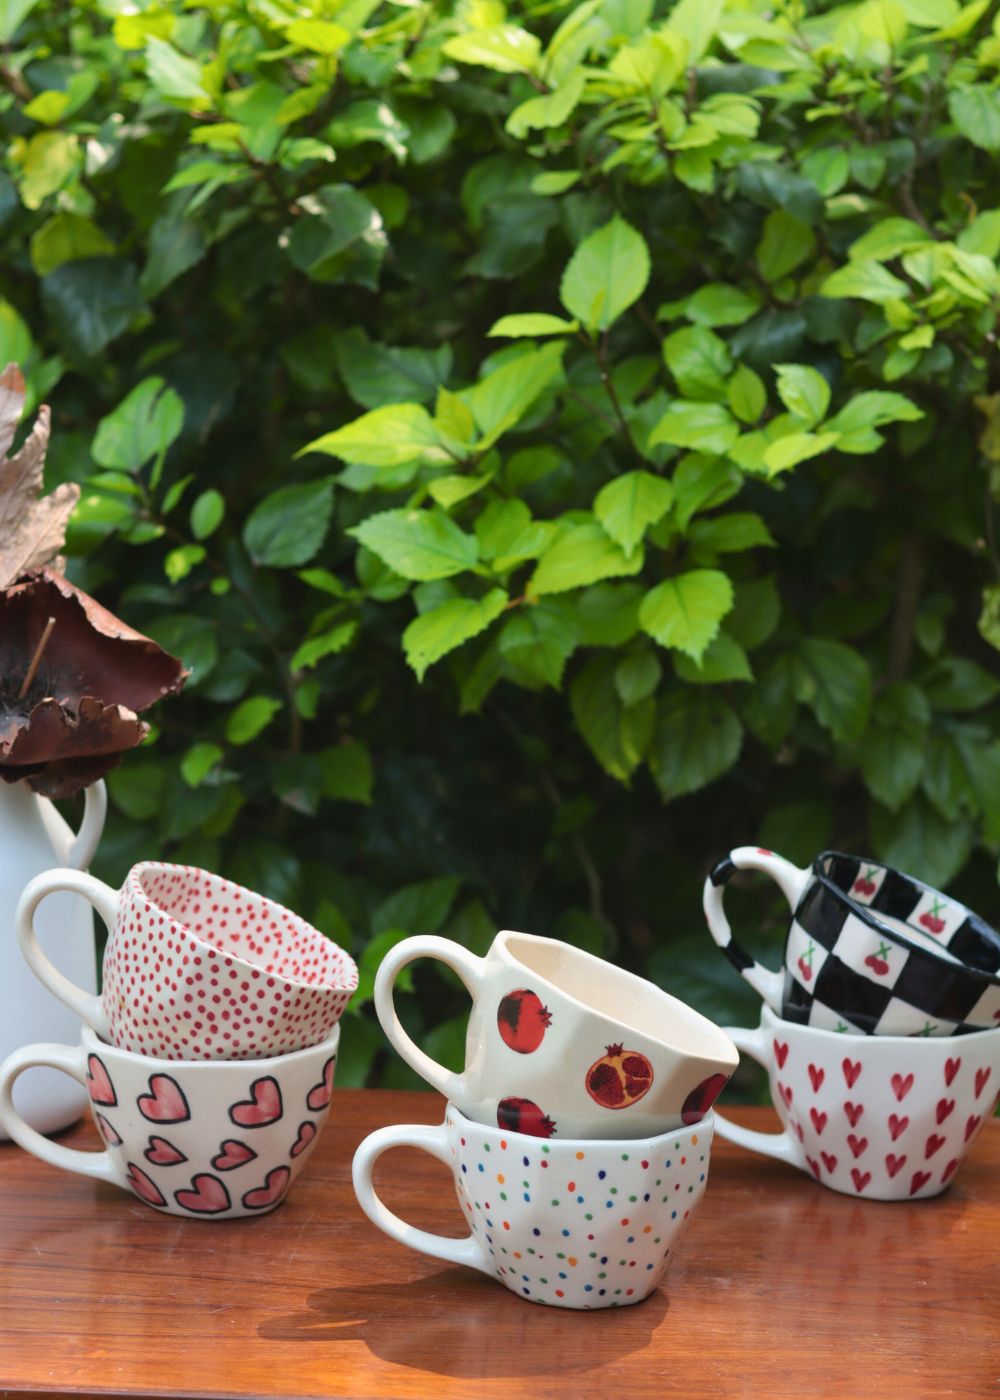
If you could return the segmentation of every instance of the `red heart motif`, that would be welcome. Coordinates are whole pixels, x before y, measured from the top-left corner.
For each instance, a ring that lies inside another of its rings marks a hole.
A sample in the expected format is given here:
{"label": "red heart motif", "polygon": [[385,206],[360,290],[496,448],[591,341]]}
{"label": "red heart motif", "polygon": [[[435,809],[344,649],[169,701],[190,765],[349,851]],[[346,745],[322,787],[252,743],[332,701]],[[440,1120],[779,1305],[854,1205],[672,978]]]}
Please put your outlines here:
{"label": "red heart motif", "polygon": [[230,1208],[231,1203],[228,1191],[222,1182],[210,1174],[200,1173],[192,1177],[191,1187],[174,1192],[174,1200],[185,1209],[198,1214],[218,1214]]}
{"label": "red heart motif", "polygon": [[850,1148],[855,1159],[859,1158],[868,1147],[868,1138],[859,1138],[853,1134],[849,1134],[847,1140]]}
{"label": "red heart motif", "polygon": [[162,1207],[166,1206],[167,1202],[155,1184],[146,1173],[133,1163],[129,1162],[127,1168],[129,1184],[134,1192],[142,1199],[153,1206]]}
{"label": "red heart motif", "polygon": [[779,1083],[778,1087],[786,1106],[790,1106],[793,1098],[793,1092],[791,1088]]}
{"label": "red heart motif", "polygon": [[821,1174],[819,1164],[811,1157],[807,1153],[806,1158],[807,1164],[817,1180],[820,1180]]}
{"label": "red heart motif", "polygon": [[244,1143],[238,1140],[227,1139],[221,1143],[219,1153],[211,1159],[211,1164],[214,1169],[221,1171],[232,1170],[255,1159],[259,1155]]}
{"label": "red heart motif", "polygon": [[932,1156],[943,1146],[946,1141],[945,1137],[932,1134],[927,1140],[925,1147],[925,1161]]}
{"label": "red heart motif", "polygon": [[914,1076],[912,1072],[905,1076],[905,1077],[897,1073],[892,1076],[891,1083],[893,1091],[898,1101],[902,1101],[913,1086]]}
{"label": "red heart motif", "polygon": [[906,1153],[898,1156],[891,1153],[886,1156],[886,1167],[890,1178],[894,1178],[905,1164],[907,1159]]}
{"label": "red heart motif", "polygon": [[863,1105],[858,1104],[856,1105],[849,1101],[845,1101],[843,1107],[851,1127],[855,1127],[860,1119],[864,1111]]}
{"label": "red heart motif", "polygon": [[266,1076],[254,1081],[250,1087],[250,1099],[233,1104],[229,1110],[230,1119],[239,1126],[249,1128],[264,1126],[279,1120],[283,1112],[282,1098],[279,1084],[273,1076]]}
{"label": "red heart motif", "polygon": [[871,1172],[866,1172],[862,1173],[857,1167],[851,1169],[852,1180],[856,1191],[859,1193],[864,1190],[871,1180]]}
{"label": "red heart motif", "polygon": [[978,1098],[991,1075],[991,1067],[987,1066],[977,1070],[975,1077],[975,1097]]}
{"label": "red heart motif", "polygon": [[916,1171],[912,1179],[909,1194],[912,1198],[931,1178],[931,1172]]}
{"label": "red heart motif", "polygon": [[116,1106],[118,1102],[116,1092],[106,1069],[102,1062],[96,1054],[90,1054],[88,1058],[87,1087],[92,1102],[105,1106]]}
{"label": "red heart motif", "polygon": [[838,1159],[835,1155],[822,1151],[821,1155],[824,1165],[829,1173],[833,1173],[836,1168]]}
{"label": "red heart motif", "polygon": [[278,1166],[268,1173],[263,1186],[250,1190],[242,1196],[242,1203],[245,1208],[255,1210],[265,1209],[277,1203],[283,1196],[288,1186],[290,1178],[290,1169],[285,1166]]}
{"label": "red heart motif", "polygon": [[186,1155],[164,1138],[154,1135],[149,1136],[148,1145],[143,1154],[146,1160],[155,1165],[168,1166],[182,1163],[188,1160]]}
{"label": "red heart motif", "polygon": [[775,1058],[779,1068],[783,1068],[788,1055],[789,1047],[788,1043],[783,1043],[775,1039],[773,1042],[773,1047]]}
{"label": "red heart motif", "polygon": [[895,1142],[898,1138],[906,1129],[909,1126],[910,1120],[908,1116],[901,1117],[891,1113],[888,1120],[888,1124],[892,1140]]}
{"label": "red heart motif", "polygon": [[97,1113],[95,1116],[99,1128],[106,1142],[112,1146],[117,1146],[122,1144],[123,1140],[111,1124],[103,1114]]}
{"label": "red heart motif", "polygon": [[324,1065],[321,1081],[310,1090],[306,1102],[309,1110],[315,1112],[321,1111],[329,1105],[332,1094],[336,1056],[331,1056]]}
{"label": "red heart motif", "polygon": [[[294,1158],[300,1155],[313,1141],[318,1133],[315,1124],[308,1119],[299,1125],[298,1136],[289,1153],[290,1157]],[[648,1166],[648,1162],[643,1165]]]}
{"label": "red heart motif", "polygon": [[960,1057],[946,1059],[944,1075],[946,1087],[950,1087],[960,1067],[962,1062]]}
{"label": "red heart motif", "polygon": [[842,1063],[842,1069],[847,1086],[849,1088],[853,1087],[862,1070],[862,1066],[861,1062],[852,1062],[849,1058],[845,1058]]}
{"label": "red heart motif", "polygon": [[941,1180],[942,1184],[948,1180],[954,1172],[959,1164],[959,1158],[952,1158],[949,1162],[942,1174]]}
{"label": "red heart motif", "polygon": [[949,1100],[944,1098],[937,1102],[936,1111],[936,1120],[938,1126],[951,1114],[955,1107],[955,1100]]}
{"label": "red heart motif", "polygon": [[810,1116],[817,1135],[821,1135],[826,1125],[828,1116],[826,1112],[820,1112],[814,1107],[810,1107]]}
{"label": "red heart motif", "polygon": [[967,1121],[964,1136],[964,1140],[967,1144],[971,1137],[979,1125],[981,1121],[980,1115],[971,1115]]}
{"label": "red heart motif", "polygon": [[825,1070],[810,1063],[808,1066],[808,1070],[814,1093],[818,1091],[824,1080],[825,1076]]}
{"label": "red heart motif", "polygon": [[149,1120],[159,1123],[179,1123],[191,1118],[190,1110],[184,1093],[180,1086],[172,1076],[161,1073],[149,1075],[148,1087],[149,1093],[139,1096],[137,1103],[141,1114]]}

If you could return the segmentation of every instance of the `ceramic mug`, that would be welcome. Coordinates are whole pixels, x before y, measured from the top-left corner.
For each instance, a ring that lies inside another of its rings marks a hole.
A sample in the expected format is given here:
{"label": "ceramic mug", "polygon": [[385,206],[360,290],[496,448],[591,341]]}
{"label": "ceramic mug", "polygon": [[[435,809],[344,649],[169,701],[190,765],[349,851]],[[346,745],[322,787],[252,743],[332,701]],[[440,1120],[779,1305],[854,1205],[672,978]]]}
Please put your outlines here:
{"label": "ceramic mug", "polygon": [[[343,950],[290,910],[218,876],[190,867],[143,861],[131,869],[118,893],[87,873],[66,869],[47,871],[26,885],[15,914],[17,937],[23,953],[38,979],[109,1043],[135,1053],[179,1060],[260,1058],[289,1053],[324,1040],[338,1020],[357,985],[357,966]],[[64,889],[88,898],[108,928],[100,997],[75,985],[55,968],[39,945],[34,928],[34,913],[46,895]]]}
{"label": "ceramic mug", "polygon": [[[816,858],[811,868],[800,869],[772,852],[751,846],[735,849],[714,867],[704,886],[704,912],[713,937],[739,971],[771,1008],[788,1020],[820,1028],[861,1034],[950,1036],[1000,1025],[1000,935],[967,908],[914,878],[878,863],[828,850]],[[755,960],[733,937],[723,909],[723,890],[737,869],[763,870],[777,882],[793,911],[781,971],[771,971]]]}
{"label": "ceramic mug", "polygon": [[[377,1015],[390,1042],[413,1068],[471,1119],[539,1137],[638,1138],[702,1119],[736,1067],[738,1056],[728,1037],[706,1018],[645,980],[565,943],[503,930],[483,958],[448,940],[430,936],[405,939],[388,953],[377,972],[374,994]],[[421,957],[437,958],[456,972],[474,1000],[466,1040],[466,1066],[459,1075],[444,1068],[416,1046],[400,1024],[393,1002],[394,981],[403,967]]]}
{"label": "ceramic mug", "polygon": [[835,1191],[869,1200],[913,1200],[933,1197],[946,1189],[994,1108],[1000,1086],[1000,1031],[980,1031],[960,1039],[853,1036],[780,1020],[769,1007],[764,1007],[758,1029],[729,1028],[736,1045],[768,1069],[771,1096],[784,1128],[781,1133],[758,1132],[736,1124],[716,1113],[717,1130],[721,1138],[796,1166]]}
{"label": "ceramic mug", "polygon": [[[265,1214],[281,1203],[302,1168],[328,1119],[340,1030],[338,1025],[321,1043],[287,1055],[255,1061],[180,1061],[142,1056],[105,1044],[86,1026],[79,1047],[39,1044],[16,1051],[0,1065],[0,1122],[17,1144],[49,1164],[120,1187],[162,1212],[190,1219],[231,1219]],[[84,1085],[105,1151],[81,1151],[44,1138],[29,1126],[13,1106],[12,1091],[19,1074],[38,1065],[62,1071]]]}
{"label": "ceramic mug", "polygon": [[[353,1159],[353,1184],[359,1202],[369,1219],[386,1234],[411,1248],[447,1262],[467,1265],[495,1278],[520,1297],[565,1308],[592,1309],[637,1303],[654,1291],[704,1195],[713,1130],[713,1114],[695,1125],[646,1139],[540,1141],[534,1137],[472,1122],[449,1103],[441,1126],[403,1125],[379,1129],[363,1141]],[[405,1223],[382,1203],[371,1182],[375,1164],[385,1152],[398,1146],[417,1147],[449,1166],[470,1234],[463,1238],[439,1236]]]}

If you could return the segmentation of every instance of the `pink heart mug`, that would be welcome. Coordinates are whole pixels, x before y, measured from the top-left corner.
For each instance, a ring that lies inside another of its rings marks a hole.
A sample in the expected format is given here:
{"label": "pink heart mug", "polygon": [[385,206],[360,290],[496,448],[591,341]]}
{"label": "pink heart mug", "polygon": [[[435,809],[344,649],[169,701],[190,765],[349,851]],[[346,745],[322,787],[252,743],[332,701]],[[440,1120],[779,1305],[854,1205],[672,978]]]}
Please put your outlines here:
{"label": "pink heart mug", "polygon": [[[18,942],[36,977],[102,1038],[121,1049],[173,1060],[256,1059],[289,1053],[322,1041],[337,1023],[358,983],[357,967],[349,955],[295,913],[219,876],[191,867],[144,861],[131,869],[118,892],[86,873],[61,868],[40,874],[24,888],[15,916]],[[35,910],[48,894],[63,890],[80,894],[92,904],[108,927],[101,995],[90,994],[60,973],[41,949],[34,928]]]}

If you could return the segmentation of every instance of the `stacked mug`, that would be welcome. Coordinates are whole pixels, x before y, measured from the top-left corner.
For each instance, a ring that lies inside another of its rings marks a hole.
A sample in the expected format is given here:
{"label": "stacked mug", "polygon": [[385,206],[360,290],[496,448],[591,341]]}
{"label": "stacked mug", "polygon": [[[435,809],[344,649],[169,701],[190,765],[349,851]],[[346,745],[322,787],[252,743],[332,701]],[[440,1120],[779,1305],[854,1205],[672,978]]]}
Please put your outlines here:
{"label": "stacked mug", "polygon": [[[389,952],[376,975],[375,1006],[384,1031],[403,1059],[448,1100],[440,1126],[402,1125],[380,1129],[362,1143],[354,1159],[354,1187],[363,1210],[384,1233],[435,1258],[476,1268],[526,1299],[568,1308],[598,1308],[639,1302],[657,1286],[705,1191],[713,1129],[712,1104],[736,1067],[738,1056],[730,1037],[699,1014],[650,983],[567,944],[527,934],[503,931],[482,959],[450,940],[434,937],[408,938]],[[393,987],[402,968],[422,957],[438,959],[457,974],[473,998],[462,1073],[446,1070],[416,1045],[400,1024],[393,1001]],[[449,1166],[469,1235],[457,1240],[419,1230],[390,1212],[374,1191],[372,1175],[378,1157],[398,1146],[418,1147]]]}
{"label": "stacked mug", "polygon": [[[763,848],[741,847],[718,863],[704,884],[704,908],[711,935],[765,1003],[759,1028],[728,1028],[734,1043],[768,1069],[772,1099],[784,1127],[780,1134],[756,1133],[717,1116],[720,1136],[792,1164],[834,1190],[863,1199],[902,1200],[930,1198],[945,1190],[993,1109],[1000,1091],[1000,935],[971,911],[923,882],[878,862],[827,850],[804,870]],[[781,971],[768,970],[735,940],[723,910],[723,891],[737,870],[764,871],[778,883],[792,911]]]}
{"label": "stacked mug", "polygon": [[[0,1124],[20,1146],[52,1164],[126,1189],[160,1212],[191,1219],[231,1219],[265,1214],[281,1202],[304,1165],[328,1119],[339,1038],[339,1019],[357,985],[357,967],[345,952],[297,915],[272,901],[204,870],[145,861],[131,868],[119,892],[80,871],[64,869],[43,873],[26,886],[16,912],[17,935],[24,956],[40,981],[80,1016],[84,1024],[79,1046],[35,1045],[13,1052],[0,1067]],[[39,945],[33,921],[40,902],[58,890],[87,898],[108,928],[100,996],[77,987],[53,966]],[[34,1066],[48,1066],[74,1077],[85,1087],[105,1150],[82,1152],[40,1136],[19,1114],[11,1097],[17,1077]]]}

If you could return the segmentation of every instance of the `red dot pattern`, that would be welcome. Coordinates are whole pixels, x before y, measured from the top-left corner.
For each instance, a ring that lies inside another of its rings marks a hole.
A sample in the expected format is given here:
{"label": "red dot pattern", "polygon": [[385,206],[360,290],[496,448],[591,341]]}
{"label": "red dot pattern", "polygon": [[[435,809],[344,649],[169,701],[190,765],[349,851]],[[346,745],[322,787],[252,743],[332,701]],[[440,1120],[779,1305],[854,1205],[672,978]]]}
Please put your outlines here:
{"label": "red dot pattern", "polygon": [[330,1033],[357,987],[358,975],[354,959],[314,927],[286,908],[223,878],[192,867],[143,862],[130,871],[120,895],[117,922],[105,949],[103,995],[112,1044],[135,1053],[171,1059],[252,1059],[287,1053],[318,1043]]}

